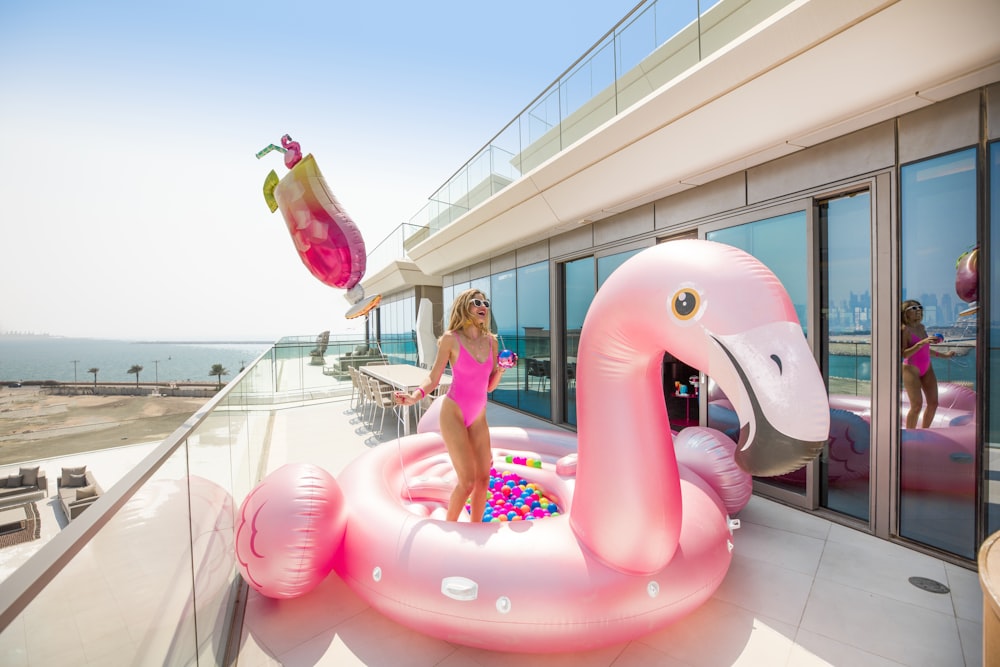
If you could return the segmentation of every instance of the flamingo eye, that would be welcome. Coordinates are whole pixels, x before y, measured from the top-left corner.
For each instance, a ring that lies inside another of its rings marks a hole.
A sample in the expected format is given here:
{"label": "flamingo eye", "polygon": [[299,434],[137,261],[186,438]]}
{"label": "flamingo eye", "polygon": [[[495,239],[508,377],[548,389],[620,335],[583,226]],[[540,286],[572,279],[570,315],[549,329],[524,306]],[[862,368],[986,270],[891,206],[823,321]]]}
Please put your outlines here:
{"label": "flamingo eye", "polygon": [[671,302],[672,313],[680,320],[685,321],[690,320],[698,314],[701,304],[701,299],[698,292],[690,287],[679,289],[674,295]]}

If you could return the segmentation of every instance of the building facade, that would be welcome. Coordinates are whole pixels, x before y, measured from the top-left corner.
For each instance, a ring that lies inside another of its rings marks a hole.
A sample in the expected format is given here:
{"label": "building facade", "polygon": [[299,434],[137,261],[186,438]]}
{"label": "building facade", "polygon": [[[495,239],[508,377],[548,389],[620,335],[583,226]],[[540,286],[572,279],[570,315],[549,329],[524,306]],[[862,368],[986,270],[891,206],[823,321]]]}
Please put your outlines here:
{"label": "building facade", "polygon": [[[451,198],[435,192],[435,207],[421,213],[405,254],[365,279],[366,292],[384,294],[372,330],[389,354],[417,362],[413,326],[422,301],[431,306],[440,329],[455,294],[472,286],[491,296],[496,332],[521,357],[516,373],[509,373],[491,399],[571,428],[575,426],[576,351],[584,318],[596,291],[617,266],[646,247],[680,238],[707,239],[738,246],[761,260],[783,281],[827,383],[831,404],[830,441],[821,457],[797,474],[755,481],[756,492],[874,534],[971,565],[985,536],[1000,529],[1000,428],[991,417],[1000,392],[1000,355],[996,353],[1000,307],[994,297],[991,240],[1000,225],[1000,43],[986,26],[1000,24],[1000,2],[724,2],[697,5],[693,21],[680,20],[652,50],[631,63],[622,55],[636,35],[663,26],[666,3],[643,2],[554,84],[561,112],[539,132],[531,129],[551,95],[546,91],[489,144],[486,156],[505,167],[474,177],[478,156],[461,173],[468,187],[445,184]],[[902,384],[903,304],[920,303],[927,331],[943,338],[932,361],[940,395],[938,413],[929,428],[906,428],[909,400]],[[739,426],[709,377],[664,356],[664,404],[675,428],[698,423],[733,435]],[[613,83],[590,90],[585,101],[573,105],[567,92],[585,66],[593,80],[608,43],[615,56]],[[700,53],[690,61],[683,55],[694,42]]]}

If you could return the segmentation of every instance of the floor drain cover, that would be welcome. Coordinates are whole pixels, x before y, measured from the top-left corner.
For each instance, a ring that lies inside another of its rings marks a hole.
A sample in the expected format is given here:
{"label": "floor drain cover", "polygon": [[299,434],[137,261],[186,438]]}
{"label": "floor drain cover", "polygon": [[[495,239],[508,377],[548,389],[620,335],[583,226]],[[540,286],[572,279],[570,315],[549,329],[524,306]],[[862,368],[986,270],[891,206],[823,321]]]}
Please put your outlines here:
{"label": "floor drain cover", "polygon": [[949,587],[939,582],[928,578],[915,576],[908,579],[909,582],[916,587],[928,592],[940,594],[945,594],[950,593]]}

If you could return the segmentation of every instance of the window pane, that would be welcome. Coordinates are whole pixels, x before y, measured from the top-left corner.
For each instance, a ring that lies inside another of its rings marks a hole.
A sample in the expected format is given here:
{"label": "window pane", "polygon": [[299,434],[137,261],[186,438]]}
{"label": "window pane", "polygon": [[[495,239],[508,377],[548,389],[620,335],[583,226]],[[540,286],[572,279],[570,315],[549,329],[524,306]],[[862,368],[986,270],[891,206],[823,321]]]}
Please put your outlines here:
{"label": "window pane", "polygon": [[[968,149],[901,168],[901,285],[904,310],[899,315],[904,325],[901,346],[918,349],[901,364],[903,420],[900,438],[900,535],[972,559],[975,543],[976,430],[975,419],[975,309],[956,293],[956,261],[976,245],[976,149]],[[930,334],[942,334],[943,344],[917,346]],[[921,304],[922,312],[908,306]]]}
{"label": "window pane", "polygon": [[642,250],[641,248],[630,251],[623,252],[608,256],[602,257],[597,260],[597,279],[598,289],[616,269],[628,259]]}
{"label": "window pane", "polygon": [[517,268],[517,327],[520,334],[519,349],[515,350],[523,361],[525,371],[523,391],[519,393],[519,408],[524,411],[547,419],[551,417],[550,391],[547,378],[529,360],[533,358],[548,358],[551,352],[550,339],[549,300],[549,268],[548,261]]}
{"label": "window pane", "polygon": [[383,354],[387,356],[392,363],[404,363],[417,364],[417,359],[415,332],[413,325],[415,318],[415,299],[412,295],[383,303],[378,307],[380,328],[380,343]]}
{"label": "window pane", "polygon": [[467,283],[463,285],[454,285],[442,288],[443,294],[442,298],[443,308],[443,314],[442,331],[448,331],[452,305],[457,294],[458,294],[467,287]]}
{"label": "window pane", "polygon": [[831,421],[828,441],[820,457],[820,505],[865,521],[869,521],[870,511],[871,429],[869,421],[872,410],[871,395],[871,283],[871,198],[867,191],[823,202],[818,206],[821,252],[820,280],[821,298],[820,356],[831,404]]}
{"label": "window pane", "polygon": [[[989,305],[990,325],[986,335],[989,352],[988,382],[990,390],[986,429],[986,449],[984,459],[987,482],[984,492],[986,503],[986,536],[1000,530],[1000,290],[997,286],[998,276],[995,270],[990,273]],[[989,146],[989,206],[990,238],[994,240],[994,245],[1000,241],[1000,142],[995,142]]]}
{"label": "window pane", "polygon": [[[517,351],[517,306],[516,273],[512,270],[494,274],[491,278],[491,288],[490,292],[492,325],[499,338],[499,350],[507,349]],[[517,392],[520,385],[519,379],[521,372],[520,363],[517,368],[507,370],[502,377],[501,382],[491,396],[494,401],[513,406],[517,406]]]}
{"label": "window pane", "polygon": [[707,239],[738,247],[749,253],[766,265],[778,278],[790,297],[803,330],[808,335],[807,324],[808,282],[807,278],[808,266],[807,260],[808,254],[806,231],[806,212],[800,211],[772,218],[708,233]]}
{"label": "window pane", "polygon": [[587,312],[596,292],[595,277],[595,258],[587,257],[564,264],[565,304],[565,318],[564,349],[565,353],[564,366],[567,370],[572,367],[573,371],[572,382],[567,376],[565,383],[567,390],[565,394],[565,407],[566,423],[577,424],[575,393],[575,371],[580,335]]}
{"label": "window pane", "polygon": [[[725,243],[742,249],[755,257],[771,269],[788,293],[805,333],[807,324],[808,252],[806,234],[807,217],[804,210],[708,233],[709,240]],[[723,392],[709,378],[707,401],[707,425],[725,433],[737,443],[739,438],[739,422]],[[783,476],[759,478],[766,483],[801,495],[805,494],[805,473],[801,470]]]}

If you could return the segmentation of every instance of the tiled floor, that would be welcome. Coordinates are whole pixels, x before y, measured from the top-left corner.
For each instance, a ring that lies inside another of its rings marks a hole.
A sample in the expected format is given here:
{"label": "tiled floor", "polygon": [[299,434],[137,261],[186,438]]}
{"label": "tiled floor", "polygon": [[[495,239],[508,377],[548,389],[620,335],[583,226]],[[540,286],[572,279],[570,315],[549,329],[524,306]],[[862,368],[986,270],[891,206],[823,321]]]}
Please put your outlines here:
{"label": "tiled floor", "polygon": [[[743,527],[736,532],[734,558],[729,574],[711,600],[692,615],[663,630],[632,641],[582,653],[547,655],[505,654],[455,645],[419,634],[380,615],[332,574],[315,591],[294,600],[276,601],[251,592],[247,604],[239,660],[240,667],[278,665],[492,667],[506,666],[657,667],[749,665],[780,666],[848,665],[852,666],[926,665],[936,667],[981,665],[982,601],[977,574],[767,500],[755,497],[739,515]],[[293,461],[319,464],[335,475],[350,461],[374,446],[391,446],[396,432],[380,438],[369,431],[344,400],[277,412],[270,460],[272,469]],[[548,426],[491,403],[487,417],[492,425]],[[907,581],[917,575],[948,585],[951,594],[930,594]]]}

